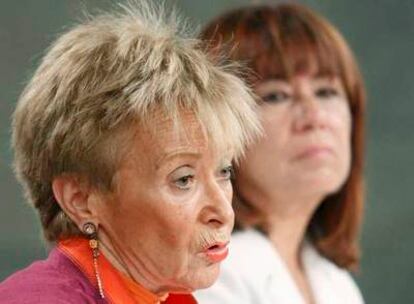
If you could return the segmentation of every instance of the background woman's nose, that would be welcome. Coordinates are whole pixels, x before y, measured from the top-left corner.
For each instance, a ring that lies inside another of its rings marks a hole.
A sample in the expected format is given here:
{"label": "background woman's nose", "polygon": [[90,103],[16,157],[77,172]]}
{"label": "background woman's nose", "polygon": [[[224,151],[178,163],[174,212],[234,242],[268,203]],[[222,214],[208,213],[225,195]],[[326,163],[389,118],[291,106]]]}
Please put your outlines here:
{"label": "background woman's nose", "polygon": [[303,131],[307,131],[312,129],[325,128],[326,124],[326,116],[323,108],[321,103],[313,96],[306,95],[297,100],[295,106],[294,129],[299,132]]}

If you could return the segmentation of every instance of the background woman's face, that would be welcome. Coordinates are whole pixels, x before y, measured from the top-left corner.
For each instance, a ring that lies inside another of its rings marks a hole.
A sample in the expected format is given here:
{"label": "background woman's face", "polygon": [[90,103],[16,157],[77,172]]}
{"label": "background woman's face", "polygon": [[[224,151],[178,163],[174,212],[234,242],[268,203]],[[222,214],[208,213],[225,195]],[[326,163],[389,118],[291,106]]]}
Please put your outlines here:
{"label": "background woman's face", "polygon": [[124,160],[115,177],[117,188],[114,200],[102,205],[98,213],[101,217],[100,222],[101,231],[105,233],[117,250],[123,261],[129,261],[149,282],[169,290],[189,290],[207,287],[213,283],[218,275],[220,261],[227,255],[227,244],[233,227],[234,215],[231,206],[232,190],[230,179],[232,155],[217,154],[208,146],[205,133],[192,114],[186,113],[182,122],[186,129],[174,133],[172,121],[160,115],[155,118],[157,125],[155,132],[139,131],[128,155]]}
{"label": "background woman's face", "polygon": [[259,189],[267,194],[285,194],[297,197],[317,196],[321,199],[325,196],[336,191],[344,182],[349,174],[351,158],[351,116],[347,98],[341,81],[335,77],[313,77],[309,75],[294,76],[291,82],[283,80],[270,80],[259,83],[255,89],[262,102],[260,106],[260,113],[265,135],[260,141],[249,149],[239,169],[237,179],[240,190],[243,195],[243,189]]}

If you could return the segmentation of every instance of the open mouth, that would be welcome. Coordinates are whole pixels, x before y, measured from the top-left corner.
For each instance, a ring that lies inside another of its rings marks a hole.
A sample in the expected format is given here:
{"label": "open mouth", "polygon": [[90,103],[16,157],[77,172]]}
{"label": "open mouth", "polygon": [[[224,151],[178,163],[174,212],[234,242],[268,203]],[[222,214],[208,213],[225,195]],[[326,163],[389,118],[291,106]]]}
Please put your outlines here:
{"label": "open mouth", "polygon": [[228,242],[224,242],[226,243],[215,243],[213,244],[204,251],[204,253],[208,260],[214,263],[216,263],[220,262],[226,258],[228,254]]}

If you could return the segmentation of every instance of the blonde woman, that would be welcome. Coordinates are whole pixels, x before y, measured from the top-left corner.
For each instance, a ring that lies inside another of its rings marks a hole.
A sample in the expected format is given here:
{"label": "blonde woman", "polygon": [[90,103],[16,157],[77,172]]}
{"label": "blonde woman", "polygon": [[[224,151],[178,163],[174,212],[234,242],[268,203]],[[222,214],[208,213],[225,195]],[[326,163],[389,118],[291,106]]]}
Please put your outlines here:
{"label": "blonde woman", "polygon": [[166,299],[170,293],[190,293],[194,290],[210,286],[218,276],[220,262],[227,257],[227,246],[233,225],[233,211],[231,207],[232,187],[230,181],[232,160],[240,155],[246,143],[256,136],[258,128],[252,97],[243,82],[220,66],[214,65],[200,49],[198,42],[180,31],[173,16],[165,23],[156,9],[144,5],[98,16],[74,27],[57,39],[48,51],[18,102],[13,118],[13,142],[16,172],[26,191],[27,197],[38,213],[46,240],[55,245],[47,259],[37,262],[13,275],[0,284],[0,303],[158,303]]}

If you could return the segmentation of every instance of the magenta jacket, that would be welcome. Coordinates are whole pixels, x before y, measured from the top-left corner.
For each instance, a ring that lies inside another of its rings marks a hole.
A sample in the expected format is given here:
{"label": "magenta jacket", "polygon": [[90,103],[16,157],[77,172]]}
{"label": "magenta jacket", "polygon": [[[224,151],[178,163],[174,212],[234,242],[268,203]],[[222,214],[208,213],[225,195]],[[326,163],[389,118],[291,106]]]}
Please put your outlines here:
{"label": "magenta jacket", "polygon": [[105,300],[100,298],[98,290],[94,287],[80,269],[67,257],[59,249],[54,248],[51,252],[46,260],[39,261],[35,262],[28,267],[15,273],[4,281],[0,283],[0,304],[93,304],[91,303],[108,304]]}

